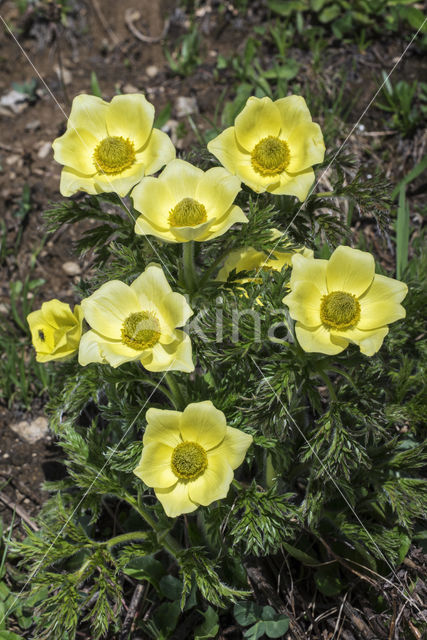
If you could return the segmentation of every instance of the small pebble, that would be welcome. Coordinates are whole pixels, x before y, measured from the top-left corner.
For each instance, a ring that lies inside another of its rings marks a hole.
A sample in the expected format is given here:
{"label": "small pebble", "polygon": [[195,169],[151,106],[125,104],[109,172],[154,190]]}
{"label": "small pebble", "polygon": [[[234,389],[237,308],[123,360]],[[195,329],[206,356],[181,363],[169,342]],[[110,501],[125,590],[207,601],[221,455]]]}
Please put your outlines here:
{"label": "small pebble", "polygon": [[155,65],[149,65],[146,69],[146,74],[149,76],[147,77],[153,78],[158,74],[159,70]]}
{"label": "small pebble", "polygon": [[62,265],[63,272],[64,271],[67,275],[72,276],[78,275],[81,273],[81,269],[78,263],[70,261],[66,262]]}

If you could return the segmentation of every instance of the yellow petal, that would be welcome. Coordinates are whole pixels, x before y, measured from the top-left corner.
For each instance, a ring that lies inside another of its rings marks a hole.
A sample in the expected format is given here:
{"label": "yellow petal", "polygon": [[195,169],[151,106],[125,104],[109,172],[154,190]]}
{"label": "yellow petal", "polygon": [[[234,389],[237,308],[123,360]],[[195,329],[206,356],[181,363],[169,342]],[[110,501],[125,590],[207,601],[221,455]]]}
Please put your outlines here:
{"label": "yellow petal", "polygon": [[171,466],[171,461],[173,448],[165,444],[158,442],[154,442],[144,445],[142,455],[139,464],[134,470],[134,474],[138,476],[147,486],[159,488],[169,488],[176,484],[177,478],[173,472]]}
{"label": "yellow petal", "polygon": [[103,341],[101,336],[93,331],[88,331],[83,334],[80,341],[79,350],[78,361],[81,366],[85,366],[92,362],[101,363],[106,362],[101,354],[100,345]]}
{"label": "yellow petal", "polygon": [[218,454],[208,453],[208,466],[202,475],[189,483],[188,489],[190,499],[196,503],[206,506],[217,500],[223,499],[227,496],[230,485],[233,479],[233,472],[226,458]]}
{"label": "yellow petal", "polygon": [[277,182],[268,187],[268,191],[276,195],[292,195],[297,197],[302,202],[306,199],[313,185],[315,177],[313,169],[310,168],[298,173],[292,174],[286,171],[280,174],[280,181],[278,184]]}
{"label": "yellow petal", "polygon": [[175,243],[179,241],[173,233],[169,229],[165,230],[150,222],[142,215],[137,218],[135,225],[135,233],[139,235],[153,235],[158,238],[166,242],[170,242]]}
{"label": "yellow petal", "polygon": [[140,223],[148,222],[151,226],[160,230],[165,231],[169,229],[169,223],[168,219],[170,211],[174,208],[176,202],[168,187],[167,182],[154,177],[147,177],[133,188],[131,196],[135,209],[143,215],[136,220],[135,233],[141,233],[141,228]]}
{"label": "yellow petal", "polygon": [[309,327],[317,327],[321,324],[320,313],[320,308],[322,295],[316,286],[306,281],[295,285],[291,293],[284,297],[282,302],[288,306],[291,317],[296,320]]}
{"label": "yellow petal", "polygon": [[68,121],[68,129],[83,129],[88,131],[100,141],[108,135],[105,121],[108,103],[98,97],[86,94],[82,94],[75,97],[73,100],[71,111]]}
{"label": "yellow petal", "polygon": [[90,296],[81,302],[85,318],[92,328],[107,338],[121,340],[121,329],[124,321],[131,314],[141,310],[137,297],[132,288],[117,279],[104,284]]}
{"label": "yellow petal", "polygon": [[305,122],[298,125],[291,133],[286,141],[288,144],[290,152],[290,161],[286,171],[292,173],[297,173],[323,161],[325,152],[325,147],[321,130],[318,124],[311,122]]}
{"label": "yellow petal", "polygon": [[130,286],[131,291],[137,298],[142,306],[143,307],[146,298],[155,302],[163,299],[164,297],[172,292],[171,288],[161,267],[153,263],[148,266],[143,273],[134,280]]}
{"label": "yellow petal", "polygon": [[389,330],[388,327],[381,327],[368,331],[364,331],[357,328],[348,329],[344,331],[340,331],[332,330],[331,333],[334,340],[341,338],[343,338],[359,346],[361,353],[368,356],[372,356],[381,348],[383,341]]}
{"label": "yellow petal", "polygon": [[118,194],[119,196],[124,197],[129,193],[133,186],[139,182],[144,176],[144,165],[140,163],[135,163],[132,166],[118,174],[104,174],[98,173],[93,178],[97,192],[102,193],[108,193],[113,192]]}
{"label": "yellow petal", "polygon": [[251,247],[234,250],[229,253],[225,261],[216,278],[217,281],[227,281],[230,273],[234,270],[238,273],[241,271],[248,271],[256,269],[262,265],[266,257],[266,254]]}
{"label": "yellow petal", "polygon": [[364,330],[372,329],[389,324],[406,316],[406,310],[399,304],[407,294],[408,288],[406,284],[395,279],[376,274],[370,287],[359,299],[361,310],[360,320],[358,323],[357,328]]}
{"label": "yellow petal", "polygon": [[307,258],[300,254],[295,254],[292,258],[292,271],[290,281],[290,286],[292,291],[296,285],[302,282],[308,282],[313,284],[323,296],[328,293],[326,282],[326,270],[328,262],[327,260]]}
{"label": "yellow petal", "polygon": [[41,309],[44,318],[52,327],[60,328],[74,326],[76,323],[76,319],[71,309],[69,304],[60,301],[55,299],[43,303]]}
{"label": "yellow petal", "polygon": [[189,497],[188,482],[178,481],[176,485],[168,489],[154,489],[157,499],[159,500],[163,507],[167,516],[174,517],[195,511],[199,505],[194,503]]}
{"label": "yellow petal", "polygon": [[142,355],[150,351],[150,350],[141,351],[134,349],[119,341],[112,341],[104,339],[100,335],[99,348],[100,352],[104,362],[104,360],[113,367],[116,368],[122,364],[140,359]]}
{"label": "yellow petal", "polygon": [[204,171],[183,160],[178,159],[170,161],[163,171],[159,179],[166,183],[174,201],[174,206],[186,197],[195,198],[199,181],[203,176]]}
{"label": "yellow petal", "polygon": [[215,221],[206,233],[201,236],[198,240],[201,241],[213,239],[225,233],[232,226],[237,223],[248,223],[248,219],[240,207],[236,206],[232,206],[223,218],[219,221]]}
{"label": "yellow petal", "polygon": [[224,439],[219,446],[213,449],[211,453],[223,459],[227,460],[232,469],[235,469],[241,465],[246,455],[248,449],[252,443],[253,437],[242,430],[227,426]]}
{"label": "yellow petal", "polygon": [[209,234],[209,230],[215,221],[215,219],[212,219],[198,225],[193,226],[181,227],[170,227],[171,232],[175,237],[177,242],[187,242],[193,240],[199,241],[207,235]]}
{"label": "yellow petal", "polygon": [[329,331],[322,325],[316,328],[311,327],[307,327],[297,322],[295,328],[296,336],[300,345],[304,351],[308,352],[325,353],[323,354],[334,355],[340,353],[348,346],[348,340],[337,336],[332,337]]}
{"label": "yellow petal", "polygon": [[183,413],[181,421],[181,434],[184,441],[190,441],[198,443],[207,451],[218,445],[224,439],[226,432],[226,420],[223,412],[215,408],[211,401],[204,401],[187,405]]}
{"label": "yellow petal", "polygon": [[147,426],[143,438],[144,446],[157,441],[174,448],[183,441],[180,436],[180,424],[182,412],[170,410],[163,410],[154,408],[150,408],[146,414]]}
{"label": "yellow petal", "polygon": [[[275,193],[279,193],[276,189],[280,189],[281,177],[287,173],[284,172],[275,176],[263,176],[259,174],[253,169],[250,155],[237,151],[234,155],[234,173],[248,186],[258,194],[267,190]],[[286,178],[289,182],[290,178]],[[287,193],[285,190],[283,193]]]}
{"label": "yellow petal", "polygon": [[109,136],[121,136],[126,139],[128,138],[135,144],[135,150],[139,150],[147,140],[152,130],[154,118],[154,106],[146,100],[145,96],[140,94],[115,95],[108,107],[106,115],[106,122]]}
{"label": "yellow petal", "polygon": [[175,159],[176,153],[175,147],[167,134],[154,127],[145,145],[136,154],[138,162],[142,162],[145,167],[145,175],[150,175],[157,172],[165,165]]}
{"label": "yellow petal", "polygon": [[238,143],[247,151],[251,152],[258,142],[262,139],[269,136],[277,137],[281,127],[281,119],[279,110],[269,97],[262,98],[250,97],[241,113],[235,118],[235,133]]}
{"label": "yellow petal", "polygon": [[219,218],[229,210],[233,203],[236,196],[240,190],[240,181],[238,177],[231,175],[228,171],[221,167],[213,167],[204,173],[197,185],[195,199],[204,205],[207,212],[208,218],[213,217]]}
{"label": "yellow petal", "polygon": [[193,311],[187,302],[184,296],[176,292],[171,292],[166,294],[159,305],[164,316],[167,320],[169,325],[173,328],[183,326],[193,314]]}
{"label": "yellow petal", "polygon": [[181,330],[174,331],[175,340],[168,344],[156,344],[151,351],[151,357],[150,361],[141,363],[147,370],[155,372],[164,371],[182,371],[188,373],[194,371],[194,366],[192,358],[192,348],[190,339],[188,335]]}
{"label": "yellow petal", "polygon": [[346,246],[339,246],[333,253],[329,259],[326,271],[328,292],[341,291],[351,293],[358,297],[362,295],[372,283],[375,273],[375,265],[373,256],[369,253],[365,252]]}
{"label": "yellow petal", "polygon": [[55,140],[52,145],[54,152],[54,159],[61,164],[71,168],[80,173],[87,176],[92,176],[97,171],[93,161],[93,154],[98,142],[97,138],[88,131],[81,128],[77,130],[69,128],[63,135]]}
{"label": "yellow petal", "polygon": [[302,124],[306,124],[312,121],[311,115],[304,98],[302,96],[293,95],[277,100],[274,103],[280,114],[281,122],[281,130],[280,137],[286,140],[290,137],[295,129]]}
{"label": "yellow petal", "polygon": [[94,181],[93,176],[89,177],[74,170],[68,167],[64,167],[61,173],[60,184],[60,192],[62,196],[67,197],[73,195],[79,191],[83,191],[92,195],[98,193]]}

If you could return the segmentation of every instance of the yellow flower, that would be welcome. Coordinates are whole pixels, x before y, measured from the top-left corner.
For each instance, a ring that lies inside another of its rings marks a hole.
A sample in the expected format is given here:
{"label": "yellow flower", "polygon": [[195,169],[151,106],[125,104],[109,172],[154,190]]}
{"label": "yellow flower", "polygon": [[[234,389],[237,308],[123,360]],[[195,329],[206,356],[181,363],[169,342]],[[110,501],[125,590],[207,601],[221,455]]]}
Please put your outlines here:
{"label": "yellow flower", "polygon": [[340,246],[333,253],[329,260],[308,259],[300,255],[295,255],[292,260],[293,266],[290,283],[291,293],[282,300],[289,308],[291,317],[296,320],[296,336],[302,348],[308,352],[318,352],[333,355],[342,352],[350,342],[359,345],[360,351],[370,357],[379,350],[388,331],[388,324],[405,317],[406,311],[400,304],[408,291],[405,283],[375,273],[374,259],[371,254],[345,246]]}
{"label": "yellow flower", "polygon": [[116,95],[110,103],[92,95],[79,95],[74,98],[65,134],[53,141],[54,159],[64,166],[61,174],[60,191],[63,196],[69,196],[80,190],[92,194],[103,192],[115,192],[121,196],[125,196],[135,184],[146,175],[153,174],[169,161],[175,158],[175,149],[169,137],[161,131],[153,128],[154,108],[142,94]]}
{"label": "yellow flower", "polygon": [[252,442],[252,437],[238,429],[227,426],[224,414],[213,406],[211,400],[189,404],[183,412],[150,408],[146,413],[147,425],[143,439],[144,446],[140,462],[134,473],[148,486],[153,488],[167,515],[173,517],[196,510],[201,505],[206,506],[215,501],[226,497],[233,478],[233,470],[242,464],[247,450]]}
{"label": "yellow flower", "polygon": [[313,122],[305,101],[301,96],[294,95],[274,101],[267,97],[262,98],[250,97],[241,113],[237,116],[234,127],[229,127],[207,145],[209,150],[232,174],[236,175],[252,189],[258,193],[268,191],[277,194],[295,195],[301,202],[306,198],[314,179],[313,165],[323,161],[325,149],[323,138],[319,125]]}
{"label": "yellow flower", "polygon": [[[270,256],[267,253],[259,251],[252,247],[249,247],[241,249],[233,250],[228,255],[216,278],[217,281],[227,281],[229,275],[234,269],[237,274],[242,271],[263,270],[267,270],[271,269],[279,272],[286,266],[292,266],[292,257],[297,252],[308,258],[313,258],[313,251],[305,247],[291,252],[287,252],[282,249],[273,251]],[[278,229],[271,229],[271,238],[276,239],[281,238],[283,234]],[[250,281],[254,281],[254,278],[246,278],[236,281],[242,283]]]}
{"label": "yellow flower", "polygon": [[182,295],[172,291],[161,268],[157,265],[152,264],[129,286],[121,281],[115,280],[105,283],[89,297],[82,301],[84,316],[92,329],[82,336],[79,353],[79,363],[84,366],[92,362],[106,362],[115,367],[129,361],[139,360],[146,369],[153,372],[173,370],[190,372],[194,370],[190,337],[185,332],[175,329],[184,325],[193,312]]}
{"label": "yellow flower", "polygon": [[31,333],[33,346],[36,350],[36,361],[45,362],[52,360],[63,360],[78,350],[82,332],[83,312],[79,305],[75,305],[73,313],[69,304],[63,303],[55,298],[42,304],[41,309],[30,313],[27,318]]}
{"label": "yellow flower", "polygon": [[131,194],[135,209],[141,213],[136,222],[135,233],[142,235],[153,235],[169,242],[203,241],[212,239],[224,233],[236,222],[247,223],[247,218],[241,209],[232,203],[240,189],[240,180],[222,168],[216,167],[205,172],[187,162],[177,159],[169,163],[158,178],[147,178],[135,187]]}

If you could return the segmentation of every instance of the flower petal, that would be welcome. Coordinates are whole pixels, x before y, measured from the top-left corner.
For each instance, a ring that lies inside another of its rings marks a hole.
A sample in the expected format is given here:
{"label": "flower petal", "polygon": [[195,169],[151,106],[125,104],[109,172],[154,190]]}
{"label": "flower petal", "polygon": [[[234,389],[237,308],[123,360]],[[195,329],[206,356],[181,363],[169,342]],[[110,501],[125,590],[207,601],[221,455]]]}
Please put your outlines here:
{"label": "flower petal", "polygon": [[270,136],[278,137],[281,126],[281,119],[280,112],[276,105],[270,98],[266,97],[262,98],[250,97],[241,113],[235,118],[235,133],[238,143],[247,151],[251,152],[259,141],[264,138]]}
{"label": "flower petal", "polygon": [[200,505],[206,506],[217,500],[223,499],[227,496],[230,485],[233,479],[233,471],[227,460],[224,456],[218,454],[208,453],[208,466],[202,475],[194,480],[189,482],[189,498]]}
{"label": "flower petal", "polygon": [[293,173],[300,172],[310,167],[323,161],[325,152],[325,147],[321,130],[318,124],[311,122],[305,122],[300,124],[292,131],[287,140],[290,151],[290,161],[286,171]]}
{"label": "flower petal", "polygon": [[209,230],[215,221],[215,219],[212,219],[198,225],[193,226],[175,227],[170,227],[171,232],[175,237],[177,242],[185,242],[193,240],[199,241],[209,233]]}
{"label": "flower petal", "polygon": [[[226,430],[226,434],[223,441],[214,449],[210,452],[214,455],[227,460],[232,469],[235,469],[241,465],[246,455],[246,453],[253,441],[253,437],[242,430],[227,426]],[[210,461],[211,454],[208,457]]]}
{"label": "flower petal", "polygon": [[327,328],[322,325],[316,328],[311,327],[307,327],[298,322],[297,321],[295,328],[296,336],[300,345],[304,351],[309,352],[323,353],[330,355],[335,355],[343,351],[348,345],[348,340],[334,335],[333,337]]}
{"label": "flower petal", "polygon": [[145,221],[161,230],[169,230],[169,224],[168,219],[170,212],[176,204],[176,202],[168,187],[167,182],[154,177],[147,177],[133,188],[131,196],[135,209],[143,215],[138,218],[136,222],[135,229],[136,233],[141,233],[139,223]]}
{"label": "flower petal", "polygon": [[227,170],[222,167],[213,167],[204,173],[197,185],[195,199],[201,203],[206,207],[208,218],[213,217],[219,218],[229,210],[233,203],[236,196],[240,190],[240,181],[238,177],[230,174]]}
{"label": "flower petal", "polygon": [[154,442],[144,445],[140,462],[133,472],[149,487],[164,488],[169,488],[176,484],[177,480],[177,476],[173,472],[171,466],[171,461],[173,448],[165,444],[158,442]]}
{"label": "flower petal", "polygon": [[174,487],[167,489],[154,489],[157,499],[159,500],[163,507],[167,516],[172,517],[176,517],[183,514],[195,511],[199,505],[194,503],[189,497],[188,485],[186,482],[178,481]]}
{"label": "flower petal", "polygon": [[176,159],[168,163],[161,175],[159,179],[167,183],[168,188],[174,201],[174,206],[186,197],[195,198],[199,181],[203,176],[205,172],[184,160]]}
{"label": "flower petal", "polygon": [[145,175],[150,175],[159,171],[162,167],[175,159],[176,155],[176,150],[169,136],[165,133],[154,127],[145,145],[137,154],[137,160],[142,162],[145,167]]}
{"label": "flower petal", "polygon": [[157,343],[151,350],[151,360],[142,362],[143,366],[149,371],[157,372],[162,371],[182,371],[188,373],[194,371],[194,366],[192,358],[192,345],[189,337],[184,331],[176,330],[173,335],[177,338],[172,343],[164,344]]}
{"label": "flower petal", "polygon": [[339,246],[333,253],[328,262],[326,272],[328,291],[342,291],[354,294],[357,297],[362,295],[372,283],[375,273],[375,263],[372,254],[345,246]]}
{"label": "flower petal", "polygon": [[298,126],[312,121],[311,115],[305,100],[302,96],[292,95],[275,101],[274,103],[279,111],[281,118],[281,137],[287,139]]}
{"label": "flower petal", "polygon": [[368,356],[372,356],[381,348],[383,341],[389,330],[388,327],[381,327],[368,331],[364,331],[357,328],[348,329],[344,331],[331,330],[332,339],[344,338],[349,341],[359,346],[361,353]]}
{"label": "flower petal", "polygon": [[122,364],[140,359],[144,356],[143,355],[150,352],[150,350],[141,351],[134,349],[119,341],[112,341],[104,339],[100,335],[99,345],[99,349],[103,362],[106,362],[114,368],[116,368]]}
{"label": "flower petal", "polygon": [[85,318],[92,328],[104,336],[112,339],[121,340],[121,330],[124,320],[132,313],[140,311],[140,306],[136,295],[132,288],[117,279],[104,284],[90,296],[82,301],[81,303]]}
{"label": "flower petal", "polygon": [[94,331],[87,331],[82,336],[79,347],[78,361],[81,366],[85,366],[93,362],[100,363],[106,362],[101,353],[100,345],[103,341],[102,337]]}
{"label": "flower petal", "polygon": [[326,282],[326,271],[328,260],[308,258],[300,254],[295,254],[292,258],[292,269],[290,281],[290,286],[292,291],[296,285],[301,282],[308,282],[314,285],[323,296],[328,293]]}
{"label": "flower petal", "polygon": [[106,122],[109,136],[117,136],[130,139],[135,144],[135,150],[139,150],[146,142],[152,130],[154,118],[154,107],[151,103],[147,101],[144,95],[135,93],[137,94],[115,95],[108,106],[106,117]]}
{"label": "flower petal", "polygon": [[93,179],[97,192],[107,193],[114,192],[124,198],[130,191],[144,176],[145,169],[144,164],[137,162],[127,169],[118,174],[113,174],[115,175],[97,173]]}
{"label": "flower petal", "polygon": [[248,223],[248,219],[240,207],[236,206],[232,206],[220,222],[215,221],[206,233],[202,237],[198,238],[198,241],[211,240],[223,234],[236,223]]}
{"label": "flower petal", "polygon": [[167,320],[169,325],[173,328],[183,326],[193,314],[193,311],[182,294],[175,292],[170,292],[163,298],[160,306],[162,314],[164,315]]}
{"label": "flower petal", "polygon": [[223,412],[215,408],[210,400],[187,405],[183,413],[181,423],[181,434],[184,441],[191,441],[199,443],[207,451],[218,445],[224,439],[226,432],[226,419]]}
{"label": "flower petal", "polygon": [[303,324],[309,327],[317,327],[321,324],[320,313],[320,308],[322,295],[317,287],[309,282],[305,281],[297,283],[292,289],[292,292],[283,298],[282,302],[288,306],[292,318],[299,321]]}
{"label": "flower petal", "polygon": [[146,414],[147,426],[143,438],[143,444],[146,445],[156,442],[160,442],[174,448],[183,441],[180,436],[180,424],[182,412],[170,410],[163,410],[154,408],[150,408]]}
{"label": "flower petal", "polygon": [[133,281],[130,287],[136,298],[143,301],[142,304],[144,304],[146,298],[156,303],[156,304],[164,298],[164,297],[172,292],[171,288],[162,269],[159,265],[152,263],[146,268],[144,272]]}
{"label": "flower petal", "polygon": [[313,185],[315,177],[314,170],[310,168],[295,174],[285,171],[280,174],[280,182],[277,182],[268,187],[268,191],[276,195],[292,195],[297,197],[302,202],[306,199]]}
{"label": "flower petal", "polygon": [[60,184],[60,192],[62,196],[67,197],[73,195],[79,191],[83,191],[92,195],[98,193],[94,181],[93,176],[89,177],[74,170],[69,167],[64,167],[61,173]]}
{"label": "flower petal", "polygon": [[357,328],[364,330],[374,329],[376,327],[387,325],[406,316],[406,310],[399,304],[407,294],[408,288],[406,284],[395,279],[376,274],[370,287],[359,299],[361,310],[361,316]]}
{"label": "flower petal", "polygon": [[99,142],[108,135],[105,120],[108,107],[108,103],[98,97],[86,94],[82,94],[77,96],[73,99],[71,111],[68,121],[68,129],[83,129],[90,132]]}
{"label": "flower petal", "polygon": [[93,154],[98,142],[97,138],[84,128],[77,129],[68,128],[64,134],[53,142],[52,146],[54,150],[54,159],[59,163],[75,170],[84,175],[89,176],[93,175],[96,171],[96,167],[93,160]]}

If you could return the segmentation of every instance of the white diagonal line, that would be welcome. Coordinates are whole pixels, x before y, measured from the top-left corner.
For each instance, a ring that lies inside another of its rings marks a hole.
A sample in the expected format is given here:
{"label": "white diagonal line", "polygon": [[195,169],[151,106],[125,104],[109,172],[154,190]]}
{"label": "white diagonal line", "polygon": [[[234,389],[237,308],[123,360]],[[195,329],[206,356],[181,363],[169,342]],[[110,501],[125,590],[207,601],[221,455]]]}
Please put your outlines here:
{"label": "white diagonal line", "polygon": [[112,457],[116,452],[121,443],[129,431],[133,426],[157,389],[170,369],[170,366],[164,373],[139,411],[109,455],[101,469],[100,469],[90,485],[87,489],[77,505],[49,547],[40,561],[37,568],[33,571],[18,594],[13,602],[0,620],[0,624],[5,620],[7,615],[11,611],[29,583],[32,581],[39,571],[50,550],[61,535],[88,494],[99,476],[107,465]]}
{"label": "white diagonal line", "polygon": [[[411,39],[409,43],[405,48],[403,52],[395,63],[390,71],[372,98],[343,142],[327,166],[323,171],[320,176],[315,182],[308,193],[307,198],[311,195],[323,177],[327,172],[359,124],[387,81],[401,61],[413,42],[424,26],[427,20],[426,17],[423,22]],[[275,245],[273,247],[269,252],[265,262],[269,259],[275,249],[282,238],[285,237],[287,232],[299,214],[305,202],[303,202],[298,209],[287,226],[285,230],[276,241]],[[257,270],[255,276],[256,278],[262,268],[262,265]]]}
{"label": "white diagonal line", "polygon": [[[317,459],[323,470],[340,494],[361,526],[368,536],[372,543],[379,552],[390,569],[392,573],[402,586],[404,586],[394,569],[365,526],[359,517],[344,493],[334,479],[301,429],[283,403],[273,387],[265,376],[255,360],[252,356],[249,356],[265,381],[269,386],[282,407],[310,449],[312,453]],[[394,586],[401,595],[421,613],[421,611],[414,599],[408,597],[404,592],[395,585]]]}
{"label": "white diagonal line", "polygon": [[[0,18],[4,26],[15,42],[19,49],[33,69],[55,103],[68,122],[69,118],[58,101],[41,74],[35,66],[30,58],[2,16],[0,14]],[[150,246],[160,261],[162,265],[172,279],[172,274],[162,259],[159,253],[150,240],[149,236],[145,236]],[[116,194],[119,198],[123,207],[127,212],[134,223],[137,222],[135,218],[122,197]],[[82,144],[89,153],[92,151],[81,137],[78,130],[72,125],[70,126],[75,132]],[[112,185],[107,173],[106,175],[106,179],[111,187]],[[85,111],[89,116],[89,110],[84,106]]]}

